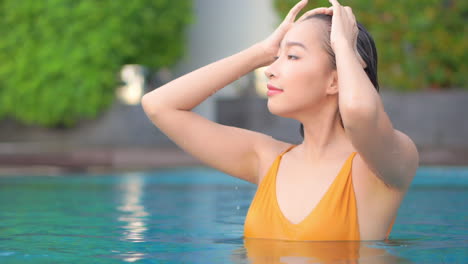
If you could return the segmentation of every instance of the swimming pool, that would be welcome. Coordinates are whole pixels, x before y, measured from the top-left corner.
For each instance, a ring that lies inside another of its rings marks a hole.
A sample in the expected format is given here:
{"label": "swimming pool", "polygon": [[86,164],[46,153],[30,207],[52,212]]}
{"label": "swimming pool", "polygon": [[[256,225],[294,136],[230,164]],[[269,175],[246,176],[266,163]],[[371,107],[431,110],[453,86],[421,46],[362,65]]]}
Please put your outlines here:
{"label": "swimming pool", "polygon": [[468,168],[421,167],[399,211],[389,242],[356,243],[330,242],[290,243],[276,241],[246,240],[242,238],[244,219],[255,190],[256,186],[207,168],[184,168],[161,170],[145,173],[126,173],[110,175],[86,175],[78,174],[59,176],[0,176],[0,263],[229,263],[342,263],[346,260],[360,258],[359,263],[467,263],[468,252]]}

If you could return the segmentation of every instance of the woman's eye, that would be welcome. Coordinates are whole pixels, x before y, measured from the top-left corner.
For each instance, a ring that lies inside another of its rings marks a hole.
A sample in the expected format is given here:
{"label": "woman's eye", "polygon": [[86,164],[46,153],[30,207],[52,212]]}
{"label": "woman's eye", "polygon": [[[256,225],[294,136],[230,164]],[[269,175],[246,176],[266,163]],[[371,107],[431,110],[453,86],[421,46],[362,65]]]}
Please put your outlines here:
{"label": "woman's eye", "polygon": [[[287,55],[288,60],[296,60],[300,58],[294,55]],[[279,59],[281,57],[279,56],[275,56],[274,59],[275,60]]]}

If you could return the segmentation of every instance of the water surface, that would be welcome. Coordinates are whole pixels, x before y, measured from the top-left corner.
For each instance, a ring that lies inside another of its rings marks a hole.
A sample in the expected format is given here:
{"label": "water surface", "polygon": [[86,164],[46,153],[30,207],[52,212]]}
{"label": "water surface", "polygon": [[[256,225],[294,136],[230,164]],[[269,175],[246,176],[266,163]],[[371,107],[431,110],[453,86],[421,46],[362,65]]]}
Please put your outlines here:
{"label": "water surface", "polygon": [[342,263],[346,260],[360,259],[359,263],[465,263],[468,258],[468,214],[466,204],[468,200],[468,168],[421,167],[400,209],[389,241],[368,243],[314,242],[306,243],[242,239],[244,219],[255,191],[256,186],[207,168],[185,168],[161,170],[144,173],[126,173],[110,175],[72,174],[60,176],[0,176],[0,263],[120,263],[124,262],[147,263]]}

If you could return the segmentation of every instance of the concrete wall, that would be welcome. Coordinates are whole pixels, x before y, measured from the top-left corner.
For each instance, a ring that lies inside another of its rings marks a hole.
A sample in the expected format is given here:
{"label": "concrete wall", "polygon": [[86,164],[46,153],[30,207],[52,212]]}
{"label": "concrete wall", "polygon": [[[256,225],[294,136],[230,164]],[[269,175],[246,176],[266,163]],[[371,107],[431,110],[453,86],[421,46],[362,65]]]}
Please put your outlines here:
{"label": "concrete wall", "polygon": [[[407,93],[397,93],[383,92],[382,97],[386,111],[392,121],[394,127],[410,136],[420,148],[429,149],[461,149],[468,150],[468,91],[451,91],[449,92],[429,92]],[[237,125],[269,134],[279,139],[295,143],[302,141],[299,132],[299,125],[298,121],[281,118],[271,115],[268,111],[265,99],[220,99],[218,103],[219,113],[219,122],[232,125]]]}
{"label": "concrete wall", "polygon": [[166,136],[161,132],[149,121],[140,105],[130,106],[116,102],[111,108],[95,120],[83,122],[77,127],[70,129],[48,129],[21,125],[14,122],[2,122],[0,125],[0,144],[13,143],[17,146],[20,144],[42,147],[57,149],[67,149],[82,145],[108,147],[131,146],[143,147],[146,146],[156,147],[174,146]]}
{"label": "concrete wall", "polygon": [[[427,92],[399,94],[395,93],[383,93],[382,96],[386,110],[396,129],[400,130],[409,135],[419,147],[434,149],[463,149],[468,150],[468,92],[462,91],[452,91],[450,92]],[[11,122],[3,122],[0,126],[0,142],[42,143],[59,146],[89,145],[108,146],[166,147],[175,145],[149,121],[139,105],[135,106],[129,106],[116,103],[111,109],[96,120],[82,123],[79,127],[70,130],[56,129],[46,129],[22,126]],[[224,124],[241,127],[266,133],[276,138],[294,143],[300,142],[298,122],[274,116],[269,113],[266,104],[266,99],[254,98],[218,98],[216,107],[218,115],[217,121]]]}
{"label": "concrete wall", "polygon": [[439,147],[456,148],[468,148],[468,93],[461,91],[455,91],[442,93],[435,92],[429,93],[391,94],[385,94],[383,98],[386,110],[394,123],[395,128],[401,130],[414,138],[418,145],[437,148]]}

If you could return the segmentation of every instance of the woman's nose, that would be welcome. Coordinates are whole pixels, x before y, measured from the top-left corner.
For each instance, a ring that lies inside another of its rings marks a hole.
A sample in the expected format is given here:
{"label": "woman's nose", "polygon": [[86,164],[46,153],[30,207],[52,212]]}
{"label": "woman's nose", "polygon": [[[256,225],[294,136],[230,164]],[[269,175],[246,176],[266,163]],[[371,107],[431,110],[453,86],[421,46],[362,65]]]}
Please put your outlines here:
{"label": "woman's nose", "polygon": [[272,71],[271,66],[267,68],[264,73],[265,73],[265,76],[269,79],[273,77],[274,76],[275,76]]}

